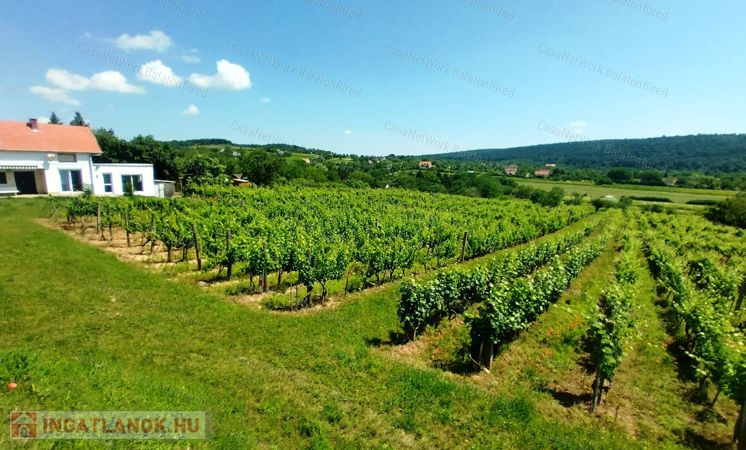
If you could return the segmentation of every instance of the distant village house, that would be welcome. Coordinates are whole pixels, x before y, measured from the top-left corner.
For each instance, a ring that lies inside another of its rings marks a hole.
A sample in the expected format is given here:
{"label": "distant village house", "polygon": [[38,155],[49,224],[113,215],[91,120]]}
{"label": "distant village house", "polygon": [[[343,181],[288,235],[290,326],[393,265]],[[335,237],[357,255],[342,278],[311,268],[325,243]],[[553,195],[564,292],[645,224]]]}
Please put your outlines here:
{"label": "distant village house", "polygon": [[430,169],[433,167],[433,163],[430,161],[423,161],[419,162],[419,168],[422,169]]}
{"label": "distant village house", "polygon": [[547,169],[539,169],[534,172],[535,176],[538,177],[547,178],[551,176],[552,174],[551,170]]}
{"label": "distant village house", "polygon": [[509,176],[516,176],[518,172],[518,167],[519,166],[515,165],[504,166],[504,173]]}

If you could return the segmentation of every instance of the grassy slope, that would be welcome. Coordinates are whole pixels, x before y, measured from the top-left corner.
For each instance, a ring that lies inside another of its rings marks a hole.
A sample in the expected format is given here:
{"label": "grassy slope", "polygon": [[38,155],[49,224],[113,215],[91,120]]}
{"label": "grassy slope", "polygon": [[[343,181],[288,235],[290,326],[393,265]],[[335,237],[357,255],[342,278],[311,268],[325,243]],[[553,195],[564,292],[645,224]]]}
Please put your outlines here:
{"label": "grassy slope", "polygon": [[[115,257],[32,222],[41,203],[0,200],[0,255],[0,304],[4,334],[0,344],[0,354],[13,350],[30,356],[33,361],[14,392],[0,391],[0,410],[29,409],[61,409],[208,410],[213,416],[213,438],[196,448],[297,447],[459,447],[588,448],[630,448],[623,435],[543,420],[530,399],[492,394],[469,383],[453,381],[434,370],[421,370],[394,362],[373,353],[368,342],[385,339],[397,328],[394,289],[382,290],[342,307],[315,315],[287,316],[245,308],[136,266],[119,262]],[[7,433],[0,434],[0,448],[10,447]],[[99,447],[101,443],[78,442],[75,447]],[[127,443],[109,443],[109,447],[128,448]]]}
{"label": "grassy slope", "polygon": [[594,198],[610,195],[617,197],[626,196],[643,196],[666,197],[670,199],[675,203],[685,203],[691,200],[711,200],[720,201],[730,196],[736,195],[736,191],[716,190],[692,189],[669,187],[626,185],[596,185],[588,183],[568,182],[530,179],[532,180],[515,179],[521,184],[540,189],[549,190],[555,187],[561,187],[569,194],[577,193],[584,194]]}

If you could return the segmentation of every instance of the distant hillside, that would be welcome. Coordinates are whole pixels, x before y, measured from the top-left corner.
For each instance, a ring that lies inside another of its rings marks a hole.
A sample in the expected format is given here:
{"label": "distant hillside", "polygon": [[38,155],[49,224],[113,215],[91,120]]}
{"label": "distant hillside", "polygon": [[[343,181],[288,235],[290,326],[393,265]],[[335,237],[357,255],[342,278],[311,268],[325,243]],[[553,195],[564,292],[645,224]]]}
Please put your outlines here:
{"label": "distant hillside", "polygon": [[205,138],[203,139],[179,140],[164,141],[168,144],[176,148],[185,149],[198,149],[201,147],[229,147],[272,150],[277,151],[283,151],[287,153],[298,153],[324,155],[335,155],[331,152],[318,149],[312,149],[295,145],[285,144],[238,144],[226,139]]}
{"label": "distant hillside", "polygon": [[728,135],[707,135],[664,137],[659,138],[573,142],[542,145],[503,149],[486,149],[425,156],[432,159],[466,160],[486,162],[526,162],[538,164],[552,163],[580,167],[620,167],[647,168],[659,170],[696,170],[711,173],[738,172],[746,171],[746,134],[732,134]]}

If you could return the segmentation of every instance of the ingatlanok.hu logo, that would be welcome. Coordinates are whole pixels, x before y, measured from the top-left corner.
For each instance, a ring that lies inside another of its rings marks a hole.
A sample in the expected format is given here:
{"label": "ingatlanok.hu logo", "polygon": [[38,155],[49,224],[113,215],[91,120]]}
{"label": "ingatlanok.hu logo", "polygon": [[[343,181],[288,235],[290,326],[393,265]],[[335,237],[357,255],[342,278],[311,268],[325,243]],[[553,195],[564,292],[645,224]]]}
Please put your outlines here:
{"label": "ingatlanok.hu logo", "polygon": [[21,440],[191,440],[200,440],[207,439],[207,416],[205,411],[15,411],[10,413],[10,435],[12,439]]}

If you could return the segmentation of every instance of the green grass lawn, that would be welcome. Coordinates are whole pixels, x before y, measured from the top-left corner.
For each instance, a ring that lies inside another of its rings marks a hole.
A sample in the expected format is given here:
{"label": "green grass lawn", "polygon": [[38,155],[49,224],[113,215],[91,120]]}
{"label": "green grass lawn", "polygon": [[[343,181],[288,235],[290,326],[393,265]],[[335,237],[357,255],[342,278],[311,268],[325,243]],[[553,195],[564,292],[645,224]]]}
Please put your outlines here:
{"label": "green grass lawn", "polygon": [[649,196],[669,198],[674,203],[684,204],[692,200],[710,200],[721,201],[738,193],[734,191],[693,189],[657,186],[619,185],[597,185],[589,183],[556,181],[531,179],[527,180],[521,179],[516,179],[517,183],[540,189],[549,190],[555,187],[560,187],[569,195],[576,193],[594,198],[603,197],[610,195],[618,198],[622,196],[632,196],[645,197]]}
{"label": "green grass lawn", "polygon": [[[451,377],[438,370],[417,368],[387,358],[376,346],[398,330],[396,312],[397,283],[345,302],[340,307],[307,314],[282,314],[239,306],[222,296],[121,261],[113,255],[38,224],[34,219],[44,214],[47,203],[41,200],[0,199],[0,298],[2,337],[0,341],[0,364],[12,354],[28,363],[21,369],[0,368],[0,414],[16,410],[206,410],[211,418],[211,440],[194,444],[142,443],[137,448],[488,448],[655,448],[655,442],[637,442],[615,428],[551,420],[542,415],[531,397],[517,393],[493,393],[489,388]],[[131,448],[131,442],[29,442],[19,448]],[[0,431],[0,448],[13,448],[7,428]],[[10,393],[5,387],[11,376],[20,386]]]}

